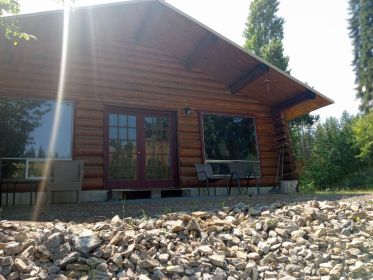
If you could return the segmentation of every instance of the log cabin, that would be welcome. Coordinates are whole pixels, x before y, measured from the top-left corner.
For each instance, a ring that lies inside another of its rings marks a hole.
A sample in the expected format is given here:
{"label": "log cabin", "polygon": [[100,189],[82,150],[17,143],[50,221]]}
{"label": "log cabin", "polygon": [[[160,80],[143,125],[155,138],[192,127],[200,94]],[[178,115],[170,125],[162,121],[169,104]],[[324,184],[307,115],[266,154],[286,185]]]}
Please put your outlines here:
{"label": "log cabin", "polygon": [[[58,10],[15,16],[22,30],[38,38],[22,42],[16,46],[5,40],[0,41],[0,103],[18,102],[19,114],[28,119],[21,143],[16,143],[0,156],[17,162],[21,168],[16,175],[29,179],[40,178],[43,165],[47,159],[77,159],[85,162],[83,191],[126,189],[135,190],[194,188],[198,184],[194,164],[207,162],[213,166],[215,172],[225,172],[226,164],[232,161],[246,162],[257,174],[260,186],[270,186],[276,183],[280,148],[283,148],[283,180],[297,180],[296,162],[291,149],[288,121],[332,103],[332,100],[244,49],[165,2],[160,0],[141,0],[82,7],[68,11]],[[55,145],[51,148],[50,143],[53,127],[56,131]],[[55,121],[56,111],[60,117]]]}

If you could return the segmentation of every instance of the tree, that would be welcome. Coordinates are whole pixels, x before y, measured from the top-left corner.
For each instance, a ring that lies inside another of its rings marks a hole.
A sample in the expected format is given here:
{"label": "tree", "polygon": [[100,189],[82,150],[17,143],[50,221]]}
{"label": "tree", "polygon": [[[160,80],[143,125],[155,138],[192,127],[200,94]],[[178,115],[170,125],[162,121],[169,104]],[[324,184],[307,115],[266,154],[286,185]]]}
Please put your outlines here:
{"label": "tree", "polygon": [[9,17],[3,16],[8,14],[13,15],[20,13],[20,5],[18,0],[0,0],[0,41],[4,37],[10,41],[16,46],[21,40],[30,40],[31,38],[36,39],[36,37],[21,31],[19,27],[17,19],[14,17]]}
{"label": "tree", "polygon": [[328,118],[323,124],[318,124],[313,136],[312,143],[311,154],[305,161],[304,172],[303,170],[302,179],[305,184],[312,184],[320,188],[324,188],[330,186],[335,186],[340,183],[349,175],[359,169],[361,161],[356,156],[358,153],[358,149],[354,144],[354,140],[351,136],[355,117],[351,116],[344,112],[340,120],[333,118]]}
{"label": "tree", "polygon": [[359,150],[358,158],[368,163],[369,164],[373,164],[373,112],[371,112],[357,119],[353,126],[353,134],[356,146]]}
{"label": "tree", "polygon": [[[279,4],[279,0],[254,0],[250,5],[250,11],[244,32],[245,41],[244,48],[274,65],[286,72],[290,72],[288,68],[289,57],[284,55],[284,51],[282,41],[284,36],[283,29],[284,19],[278,16],[277,15]],[[290,122],[291,136],[293,147],[298,160],[301,162],[310,154],[311,142],[311,134],[313,127],[319,119],[318,115],[314,116],[307,114]]]}
{"label": "tree", "polygon": [[291,138],[293,146],[293,151],[295,154],[298,161],[300,161],[300,164],[303,164],[304,160],[308,158],[311,154],[312,143],[313,135],[314,137],[315,126],[319,120],[319,115],[313,115],[307,114],[297,118],[289,122],[291,130]]}
{"label": "tree", "polygon": [[30,99],[21,99],[1,98],[0,103],[0,128],[1,132],[0,143],[0,157],[23,157],[27,152],[35,155],[35,150],[25,151],[26,146],[33,143],[33,138],[30,136],[32,131],[39,126],[42,118],[49,110],[49,108],[45,109],[41,107],[42,102],[29,100]]}
{"label": "tree", "polygon": [[363,112],[367,113],[372,106],[373,98],[373,19],[373,0],[349,0],[349,6],[350,14],[349,23],[350,37],[352,41],[354,49],[353,54],[353,64],[356,77],[355,82],[357,85],[356,89],[357,91],[357,97],[361,99],[360,110]]}
{"label": "tree", "polygon": [[245,29],[243,34],[246,39],[244,46],[244,48],[271,63],[284,71],[288,71],[288,64],[289,58],[284,55],[284,51],[282,43],[283,35],[283,29],[284,19],[276,15],[278,10],[279,2],[278,0],[254,0],[250,5],[250,12],[247,20]]}

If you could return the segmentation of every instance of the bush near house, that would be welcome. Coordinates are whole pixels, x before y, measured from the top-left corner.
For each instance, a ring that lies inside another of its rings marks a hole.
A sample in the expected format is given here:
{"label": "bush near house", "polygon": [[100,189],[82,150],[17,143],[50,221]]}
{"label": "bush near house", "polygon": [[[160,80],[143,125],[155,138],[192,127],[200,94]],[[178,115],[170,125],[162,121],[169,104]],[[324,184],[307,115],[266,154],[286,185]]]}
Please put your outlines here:
{"label": "bush near house", "polygon": [[300,163],[300,185],[305,190],[321,190],[339,188],[350,188],[368,186],[373,185],[373,112],[360,116],[353,116],[345,112],[339,120],[332,117],[325,120],[324,122],[310,125],[292,125],[292,133],[295,153]]}

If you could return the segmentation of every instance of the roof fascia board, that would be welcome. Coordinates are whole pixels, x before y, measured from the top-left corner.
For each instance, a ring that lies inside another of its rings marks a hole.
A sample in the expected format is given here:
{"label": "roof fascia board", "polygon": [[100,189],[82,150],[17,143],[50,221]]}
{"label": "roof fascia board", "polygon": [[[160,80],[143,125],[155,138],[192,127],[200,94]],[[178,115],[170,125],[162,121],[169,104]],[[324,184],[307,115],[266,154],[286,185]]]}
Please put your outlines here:
{"label": "roof fascia board", "polygon": [[[110,7],[115,6],[128,5],[140,3],[152,2],[156,3],[157,2],[161,2],[161,0],[132,0],[128,1],[120,1],[114,2],[104,3],[89,5],[83,5],[73,6],[70,8],[74,11],[88,10],[94,8]],[[65,9],[61,8],[57,8],[59,9],[55,9],[44,11],[27,13],[23,13],[12,15],[6,15],[1,17],[13,17],[21,19],[22,18],[37,16],[56,14],[63,13]]]}

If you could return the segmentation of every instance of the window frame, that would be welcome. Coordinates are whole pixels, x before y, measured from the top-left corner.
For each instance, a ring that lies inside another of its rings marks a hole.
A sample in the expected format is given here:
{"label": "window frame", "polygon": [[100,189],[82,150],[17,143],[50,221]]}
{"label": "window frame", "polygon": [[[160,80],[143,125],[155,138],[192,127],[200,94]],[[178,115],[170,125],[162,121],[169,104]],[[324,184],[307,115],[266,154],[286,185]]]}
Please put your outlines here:
{"label": "window frame", "polygon": [[[202,159],[204,163],[224,163],[241,162],[254,163],[258,163],[259,174],[256,174],[257,177],[260,178],[262,177],[262,171],[260,151],[260,147],[258,139],[257,126],[256,121],[256,117],[250,115],[242,114],[228,113],[224,112],[208,111],[200,111],[199,114],[201,130],[200,130],[202,153]],[[258,160],[254,161],[248,160],[241,160],[237,159],[227,160],[219,160],[215,159],[211,160],[206,159],[205,137],[204,116],[205,115],[213,115],[222,116],[235,117],[248,118],[252,119],[254,124],[256,147],[258,156]],[[225,175],[223,174],[215,174],[218,175]]]}
{"label": "window frame", "polygon": [[[74,146],[75,136],[74,132],[75,110],[75,105],[74,101],[64,100],[63,99],[62,103],[68,103],[72,105],[71,116],[71,139],[70,148],[71,156],[69,157],[56,158],[52,157],[39,158],[21,157],[0,157],[0,160],[15,160],[24,161],[25,167],[25,171],[24,178],[17,178],[15,179],[36,180],[46,179],[41,176],[29,176],[29,168],[30,162],[47,162],[51,160],[55,161],[60,160],[72,160],[74,156]],[[6,98],[14,100],[27,100],[43,102],[54,102],[56,105],[58,101],[54,99],[35,98],[23,97],[0,96],[0,100]]]}

